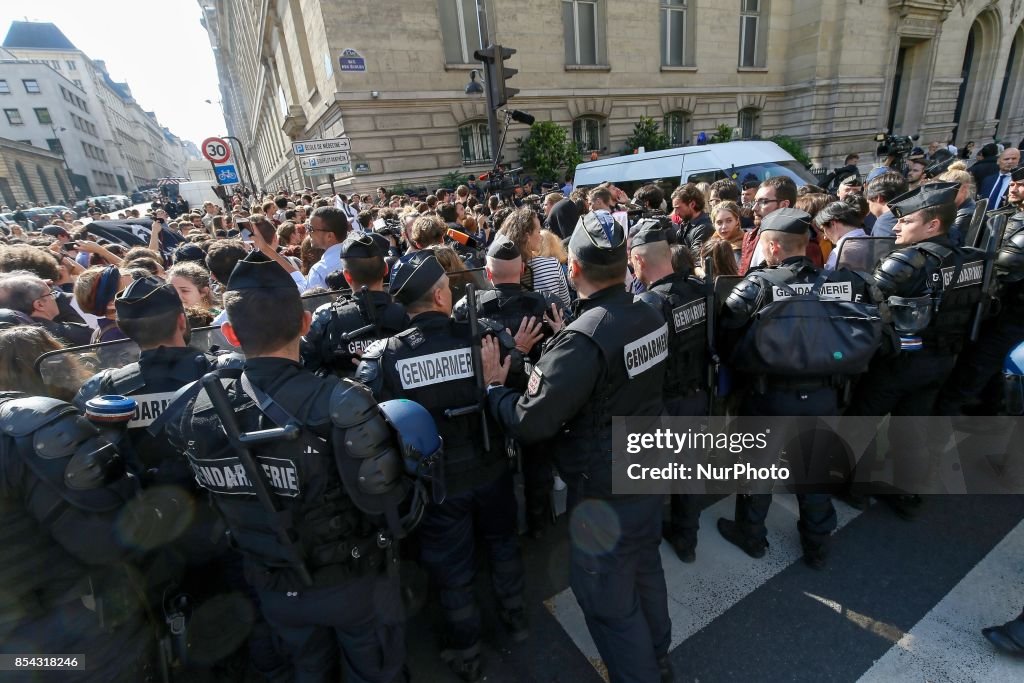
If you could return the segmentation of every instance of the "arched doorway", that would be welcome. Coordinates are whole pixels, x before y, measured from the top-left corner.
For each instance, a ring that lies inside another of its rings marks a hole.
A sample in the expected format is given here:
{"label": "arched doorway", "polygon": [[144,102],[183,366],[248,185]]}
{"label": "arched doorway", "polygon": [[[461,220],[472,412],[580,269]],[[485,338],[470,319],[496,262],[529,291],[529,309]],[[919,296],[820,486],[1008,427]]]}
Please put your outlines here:
{"label": "arched doorway", "polygon": [[23,186],[24,192],[30,202],[34,204],[38,201],[36,193],[29,180],[29,178],[23,166],[20,161],[16,161],[15,164],[16,171]]}
{"label": "arched doorway", "polygon": [[1011,45],[1006,64],[995,116],[999,121],[997,132],[997,137],[1002,137],[1011,129],[1020,128],[1016,125],[1022,117],[1020,109],[1024,104],[1021,100],[1024,89],[1020,80],[1024,77],[1024,23],[1017,30]]}
{"label": "arched doorway", "polygon": [[980,13],[972,24],[966,41],[961,72],[961,79],[953,120],[953,135],[958,143],[975,137],[983,131],[984,121],[991,117],[990,107],[994,102],[992,84],[995,80],[995,71],[1001,33],[1000,19],[997,12],[990,9]]}
{"label": "arched doorway", "polygon": [[39,179],[47,199],[50,203],[52,205],[56,203],[56,199],[53,194],[51,187],[42,167],[38,165],[36,168]]}

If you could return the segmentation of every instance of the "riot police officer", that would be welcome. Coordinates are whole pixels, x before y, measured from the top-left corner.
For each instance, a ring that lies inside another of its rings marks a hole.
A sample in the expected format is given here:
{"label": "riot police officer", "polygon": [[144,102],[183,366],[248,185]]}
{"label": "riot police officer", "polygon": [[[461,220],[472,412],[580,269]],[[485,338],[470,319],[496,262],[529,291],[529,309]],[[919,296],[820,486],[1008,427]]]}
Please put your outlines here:
{"label": "riot police officer", "polygon": [[[668,347],[668,329],[663,316],[649,306],[637,304],[623,287],[626,270],[626,235],[617,223],[605,229],[593,212],[582,217],[569,241],[569,277],[580,296],[574,321],[548,342],[529,379],[525,394],[504,386],[509,363],[501,364],[495,344],[485,340],[484,365],[488,382],[488,409],[519,442],[529,444],[549,439],[558,471],[567,483],[573,536],[570,546],[570,583],[612,682],[673,680],[667,652],[672,637],[665,582],[659,551],[662,533],[661,496],[618,496],[612,493],[612,416],[660,416],[665,412],[662,397]],[[618,531],[614,543],[606,542],[609,524]]]}
{"label": "riot police officer", "polygon": [[343,378],[354,375],[359,357],[365,349],[376,340],[390,336],[406,328],[407,318],[404,308],[395,302],[383,287],[388,270],[385,260],[389,247],[388,238],[376,233],[359,233],[350,237],[341,247],[342,271],[353,294],[321,306],[316,311],[309,331],[304,337],[301,352],[303,366],[312,371],[325,370]]}
{"label": "riot police officer", "polygon": [[130,457],[137,460],[135,464],[144,484],[191,481],[191,473],[180,458],[180,452],[170,447],[165,439],[151,437],[146,430],[160,415],[177,390],[200,377],[218,365],[240,364],[241,358],[236,355],[220,357],[204,354],[186,345],[189,334],[189,329],[181,301],[174,287],[154,277],[135,279],[115,298],[118,326],[141,350],[139,361],[120,368],[108,368],[98,373],[83,385],[75,399],[76,406],[83,411],[87,401],[95,396],[115,394],[133,397],[137,403],[136,412],[128,424],[128,432],[132,446]]}
{"label": "riot police officer", "polygon": [[[446,273],[430,250],[419,252],[397,267],[390,290],[411,316],[409,327],[395,336],[370,346],[364,353],[356,378],[370,387],[377,399],[407,398],[422,404],[435,418],[444,442],[445,498],[428,506],[419,530],[421,561],[439,587],[446,628],[441,658],[465,681],[477,681],[481,675],[479,644],[482,623],[473,584],[476,575],[475,536],[483,537],[492,563],[492,583],[500,605],[499,614],[516,641],[528,636],[523,598],[524,572],[516,531],[517,517],[510,460],[500,430],[484,411],[474,369],[470,326],[451,319],[452,297]],[[503,331],[497,324],[491,324],[492,331]]]}
{"label": "riot police officer", "polygon": [[[897,249],[882,259],[875,269],[874,278],[888,303],[896,330],[900,334],[901,351],[893,357],[877,359],[857,386],[847,414],[870,416],[925,416],[933,414],[938,394],[953,369],[956,356],[963,348],[976,307],[982,296],[984,254],[978,250],[959,247],[946,235],[956,215],[955,198],[960,186],[955,183],[931,183],[894,198],[888,206],[898,220],[894,228]],[[889,451],[899,455],[893,459],[895,481],[910,485],[929,476],[925,435],[904,427],[889,429]],[[909,519],[916,515],[921,499],[904,488],[904,493],[882,497],[901,518]]]}
{"label": "riot police officer", "polygon": [[[841,397],[849,378],[847,367],[836,367],[834,372],[825,372],[836,349],[820,337],[807,346],[821,358],[793,354],[791,368],[764,356],[764,344],[799,346],[798,335],[816,336],[808,318],[801,326],[777,331],[784,338],[774,340],[758,334],[759,314],[771,305],[800,294],[812,294],[851,304],[871,302],[870,284],[855,274],[845,270],[823,271],[804,255],[813,229],[811,215],[798,209],[782,208],[769,213],[762,219],[760,240],[767,268],[755,268],[730,292],[722,311],[718,338],[728,365],[739,372],[746,385],[739,412],[740,416],[838,416]],[[828,492],[798,492],[800,518],[798,526],[805,564],[816,569],[824,568],[832,531],[837,527],[836,513]],[[768,546],[765,522],[771,502],[771,494],[737,494],[734,520],[718,519],[720,534],[753,558],[763,557]],[[813,439],[800,437],[798,452],[791,453],[790,458],[802,457],[806,466],[815,467],[813,460],[822,458],[821,450],[813,450]],[[881,327],[879,323],[877,341],[861,350],[864,370],[881,341]],[[785,446],[785,438],[779,437],[772,445]],[[822,307],[821,314],[826,317],[833,312]],[[850,357],[850,348],[839,352]],[[787,433],[780,425],[776,432]]]}
{"label": "riot police officer", "polygon": [[[669,352],[664,390],[666,411],[670,415],[706,415],[708,407],[707,395],[704,390],[707,379],[707,352],[706,305],[704,283],[690,273],[678,273],[673,270],[669,233],[663,223],[655,219],[642,219],[636,227],[637,231],[632,239],[629,259],[636,277],[644,284],[646,291],[636,296],[636,300],[645,302],[660,312],[668,323],[669,335]],[[701,498],[691,494],[672,494],[671,499],[671,517],[666,529],[666,537],[681,560],[689,563],[695,560]]]}
{"label": "riot police officer", "polygon": [[[245,560],[245,577],[258,593],[261,611],[293,659],[296,681],[336,681],[340,646],[345,680],[387,683],[403,675],[404,651],[401,599],[390,542],[378,523],[357,506],[356,491],[336,465],[357,451],[370,467],[388,459],[389,431],[367,390],[350,380],[316,376],[299,366],[299,345],[311,322],[292,279],[280,266],[258,251],[236,264],[227,285],[225,337],[245,351],[245,367],[207,385],[208,375],[197,389],[179,398],[185,405],[167,428],[173,443],[183,451],[199,485],[208,491]],[[247,452],[230,434],[274,429],[295,435],[295,440],[264,443]],[[367,473],[368,480],[380,481],[382,493],[393,490],[399,480]],[[267,324],[266,311],[274,311],[274,325]],[[178,401],[167,413],[176,414]]]}
{"label": "riot police officer", "polygon": [[84,655],[76,670],[25,672],[23,679],[9,673],[11,680],[111,682],[143,680],[151,640],[128,563],[138,558],[140,549],[153,548],[161,531],[157,521],[186,513],[172,505],[162,510],[139,498],[138,479],[125,472],[115,447],[69,404],[53,399],[8,392],[0,393],[0,476],[5,483],[0,490],[0,530],[5,558],[0,567],[5,596],[0,603],[0,653],[8,655]]}
{"label": "riot police officer", "polygon": [[[512,241],[503,235],[497,235],[488,251],[486,273],[494,288],[480,291],[476,295],[477,315],[497,323],[508,331],[518,330],[524,321],[532,318],[544,322],[541,328],[543,335],[540,343],[534,345],[527,359],[530,365],[537,364],[543,342],[550,338],[565,323],[567,315],[560,298],[548,292],[532,292],[520,283],[524,267],[520,251]],[[551,492],[553,481],[550,457],[542,444],[523,447],[522,461],[527,532],[532,538],[539,538],[551,517]],[[465,296],[454,306],[453,317],[464,322],[467,318],[467,302]],[[528,370],[524,371],[513,388],[525,391]]]}
{"label": "riot police officer", "polygon": [[1007,197],[1009,203],[1015,211],[1008,220],[995,258],[994,273],[998,286],[998,310],[993,317],[982,324],[977,341],[967,347],[957,359],[957,366],[947,382],[939,398],[936,413],[943,415],[958,415],[966,408],[978,412],[977,403],[981,403],[981,412],[994,415],[1000,402],[997,389],[993,392],[985,392],[994,385],[1005,355],[1024,338],[1024,165],[1012,170]]}

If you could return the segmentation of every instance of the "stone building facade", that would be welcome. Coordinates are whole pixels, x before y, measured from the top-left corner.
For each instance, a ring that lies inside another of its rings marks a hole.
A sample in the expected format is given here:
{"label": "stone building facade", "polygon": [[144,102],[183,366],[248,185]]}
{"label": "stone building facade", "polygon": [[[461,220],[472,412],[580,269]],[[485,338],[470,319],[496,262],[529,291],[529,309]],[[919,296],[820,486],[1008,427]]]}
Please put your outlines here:
{"label": "stone building facade", "polygon": [[[739,129],[743,137],[785,135],[799,139],[817,164],[833,167],[853,150],[870,160],[878,131],[920,135],[925,147],[931,140],[1017,141],[1024,131],[1024,2],[1017,0],[481,0],[492,41],[519,51],[507,63],[519,71],[509,83],[521,91],[509,105],[564,126],[588,154],[617,155],[641,115],[662,122],[674,145],[688,144],[722,124]],[[351,172],[338,175],[336,184],[365,190],[378,184],[426,182],[450,171],[483,172],[489,152],[485,99],[464,94],[480,39],[476,0],[379,0],[373,3],[264,0],[256,5],[240,0],[199,0],[217,61],[229,132],[243,141],[259,186],[326,185],[326,177],[303,178],[290,142],[344,135],[351,139]],[[503,158],[516,160],[515,139],[528,133],[525,126],[512,124]]]}
{"label": "stone building facade", "polygon": [[12,210],[19,205],[33,206],[39,203],[46,205],[55,205],[61,203],[63,198],[70,197],[71,184],[66,172],[62,157],[57,153],[41,149],[35,146],[18,142],[0,137],[0,202]]}

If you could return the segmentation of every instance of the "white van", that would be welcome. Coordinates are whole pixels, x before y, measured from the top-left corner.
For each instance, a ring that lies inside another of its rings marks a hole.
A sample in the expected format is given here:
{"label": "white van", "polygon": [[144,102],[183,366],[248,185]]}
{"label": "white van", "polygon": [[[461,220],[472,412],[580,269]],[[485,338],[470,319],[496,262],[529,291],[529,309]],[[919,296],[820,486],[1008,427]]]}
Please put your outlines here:
{"label": "white van", "polygon": [[223,203],[213,190],[214,181],[207,180],[205,181],[193,181],[180,183],[177,187],[179,195],[184,197],[188,203],[190,208],[196,208],[201,209],[205,201],[210,201],[221,207]]}
{"label": "white van", "polygon": [[769,177],[783,175],[790,176],[798,186],[817,183],[816,179],[801,164],[774,142],[766,141],[739,141],[686,147],[622,156],[584,163],[577,165],[573,182],[574,187],[591,187],[607,181],[613,183],[631,196],[642,184],[655,183],[664,191],[666,198],[678,186],[685,183],[711,182],[730,177],[740,185],[749,180],[762,181]]}

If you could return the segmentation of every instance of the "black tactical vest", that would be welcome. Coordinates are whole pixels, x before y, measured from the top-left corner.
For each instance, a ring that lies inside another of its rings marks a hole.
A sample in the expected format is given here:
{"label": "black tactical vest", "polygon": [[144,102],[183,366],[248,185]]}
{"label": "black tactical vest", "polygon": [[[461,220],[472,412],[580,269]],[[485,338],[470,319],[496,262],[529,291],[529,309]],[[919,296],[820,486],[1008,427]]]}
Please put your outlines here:
{"label": "black tactical vest", "polygon": [[[328,438],[333,438],[328,417],[310,425],[310,414],[292,414],[303,427],[298,439],[255,447],[251,452],[263,469],[269,486],[290,518],[299,551],[317,587],[336,584],[353,574],[380,565],[380,554],[371,552],[376,547],[367,541],[375,536],[376,528],[354,505],[342,486]],[[224,436],[216,413],[204,389],[187,410],[180,434],[186,445],[184,454],[199,486],[207,490],[231,531],[234,543],[246,558],[246,577],[257,588],[295,591],[304,587],[289,561],[289,555],[276,534],[268,510],[257,500],[242,464]],[[336,378],[317,378],[290,364],[283,367],[273,389],[265,392],[285,408],[303,405],[310,396],[323,396],[322,415],[327,416],[326,403]],[[242,389],[238,379],[223,380],[242,433],[276,427]]]}
{"label": "black tactical vest", "polygon": [[[1024,280],[1019,273],[1014,273],[1013,282],[1002,282],[999,291],[999,298],[1001,307],[1000,314],[1002,318],[1015,320],[1017,324],[1024,324]],[[1010,239],[1015,236],[1020,240],[1019,233],[1024,235],[1024,211],[1018,211],[1007,223],[1004,233],[1003,244],[1007,244]]]}
{"label": "black tactical vest", "polygon": [[619,284],[578,301],[576,312],[578,316],[565,330],[588,336],[599,348],[601,357],[600,365],[592,370],[598,375],[596,390],[582,411],[572,418],[554,441],[556,463],[560,471],[572,478],[584,477],[580,482],[581,495],[592,497],[611,497],[612,421],[613,416],[660,416],[664,413],[663,392],[669,347],[668,325],[660,312],[645,304],[634,303],[633,296]]}
{"label": "black tactical vest", "polygon": [[378,399],[405,398],[419,403],[431,413],[444,442],[444,465],[448,496],[492,481],[508,467],[504,438],[497,423],[484,411],[489,424],[490,450],[485,453],[481,414],[477,412],[453,417],[447,416],[445,411],[478,405],[480,397],[472,367],[469,324],[454,321],[441,313],[424,313],[415,317],[406,330],[387,340],[379,361],[384,383]]}
{"label": "black tactical vest", "polygon": [[[404,307],[393,301],[389,295],[383,292],[368,292],[369,300],[360,292],[356,292],[351,296],[346,296],[317,308],[309,331],[303,340],[301,353],[303,366],[313,371],[324,370],[332,373],[339,377],[353,377],[357,366],[352,360],[358,357],[374,342],[402,331],[409,322]],[[372,321],[367,308],[368,304],[372,306]]]}
{"label": "black tactical vest", "polygon": [[934,310],[931,323],[920,334],[924,348],[951,354],[959,353],[968,337],[977,305],[981,299],[985,259],[984,253],[978,249],[953,247],[951,243],[926,241],[913,245],[926,254],[925,277],[928,292],[933,296]]}
{"label": "black tactical vest", "polygon": [[191,478],[189,471],[182,467],[179,453],[167,443],[166,439],[153,437],[146,430],[160,415],[178,389],[198,379],[216,366],[216,358],[202,353],[190,347],[160,347],[141,352],[139,361],[120,368],[105,370],[89,380],[76,397],[75,402],[79,410],[85,410],[85,401],[96,396],[111,394],[130,396],[137,401],[136,411],[128,424],[128,434],[132,452],[124,454],[133,461],[144,483],[188,483]]}
{"label": "black tactical vest", "polygon": [[696,277],[674,274],[653,284],[649,290],[635,298],[653,306],[660,311],[668,323],[669,337],[669,354],[664,390],[666,398],[678,398],[691,394],[703,386],[707,379],[708,354],[707,349],[706,302],[703,282]]}

